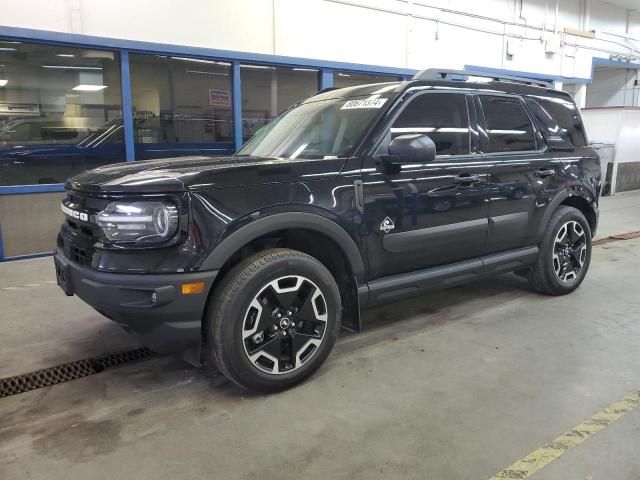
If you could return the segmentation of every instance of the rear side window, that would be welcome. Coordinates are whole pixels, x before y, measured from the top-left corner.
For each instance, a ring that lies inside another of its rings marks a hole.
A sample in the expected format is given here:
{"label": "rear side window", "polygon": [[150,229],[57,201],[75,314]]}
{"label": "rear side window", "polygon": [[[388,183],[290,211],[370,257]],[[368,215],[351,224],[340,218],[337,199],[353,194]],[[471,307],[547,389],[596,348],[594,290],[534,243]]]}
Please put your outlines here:
{"label": "rear side window", "polygon": [[412,99],[409,104],[401,113],[394,123],[391,129],[392,138],[403,134],[422,133],[430,137],[435,144],[437,155],[453,155],[470,154],[470,144],[467,105],[465,96],[461,94],[422,94]]}
{"label": "rear side window", "polygon": [[546,136],[559,135],[564,139],[569,141],[575,146],[585,146],[587,143],[583,127],[579,117],[577,109],[574,103],[560,98],[540,97],[536,97],[535,99],[527,98],[527,102],[544,131]]}
{"label": "rear side window", "polygon": [[517,99],[495,96],[489,96],[481,95],[480,100],[484,114],[489,142],[487,152],[494,152],[523,151],[536,150],[533,126],[521,102]]}

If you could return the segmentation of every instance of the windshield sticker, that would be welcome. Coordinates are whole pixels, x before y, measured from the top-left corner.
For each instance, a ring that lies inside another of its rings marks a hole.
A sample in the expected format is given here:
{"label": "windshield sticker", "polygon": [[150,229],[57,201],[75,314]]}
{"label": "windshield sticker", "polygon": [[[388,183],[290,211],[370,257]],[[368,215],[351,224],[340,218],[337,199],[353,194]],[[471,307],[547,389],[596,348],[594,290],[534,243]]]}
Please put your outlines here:
{"label": "windshield sticker", "polygon": [[385,98],[379,98],[379,95],[373,95],[366,99],[352,100],[346,102],[340,109],[359,109],[374,108],[378,109],[383,106],[387,99]]}

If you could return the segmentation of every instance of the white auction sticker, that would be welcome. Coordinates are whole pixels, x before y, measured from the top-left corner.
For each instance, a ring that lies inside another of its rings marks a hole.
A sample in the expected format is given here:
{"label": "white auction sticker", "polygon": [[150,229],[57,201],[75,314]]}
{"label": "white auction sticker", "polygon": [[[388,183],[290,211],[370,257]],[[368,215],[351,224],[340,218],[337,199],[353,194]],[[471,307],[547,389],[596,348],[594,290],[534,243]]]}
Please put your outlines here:
{"label": "white auction sticker", "polygon": [[373,108],[381,108],[387,100],[386,98],[379,98],[379,95],[373,95],[365,99],[351,100],[346,102],[340,109],[350,109]]}

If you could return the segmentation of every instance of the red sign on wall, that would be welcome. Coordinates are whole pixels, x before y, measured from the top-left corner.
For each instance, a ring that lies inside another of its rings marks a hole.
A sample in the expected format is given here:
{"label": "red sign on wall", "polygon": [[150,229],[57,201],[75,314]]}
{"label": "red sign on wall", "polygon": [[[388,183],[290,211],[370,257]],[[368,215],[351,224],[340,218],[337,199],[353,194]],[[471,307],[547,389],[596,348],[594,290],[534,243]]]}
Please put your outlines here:
{"label": "red sign on wall", "polygon": [[209,101],[210,105],[215,106],[231,106],[231,96],[230,91],[226,90],[219,90],[209,89]]}

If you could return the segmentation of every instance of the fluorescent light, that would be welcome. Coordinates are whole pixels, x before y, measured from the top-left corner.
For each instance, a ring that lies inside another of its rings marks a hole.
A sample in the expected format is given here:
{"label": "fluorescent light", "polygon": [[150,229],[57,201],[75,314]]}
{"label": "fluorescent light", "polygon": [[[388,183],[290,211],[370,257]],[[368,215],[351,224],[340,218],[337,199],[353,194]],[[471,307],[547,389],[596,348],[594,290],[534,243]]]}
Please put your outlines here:
{"label": "fluorescent light", "polygon": [[72,90],[79,91],[96,92],[104,89],[108,87],[107,86],[101,85],[93,85],[81,84],[72,88]]}
{"label": "fluorescent light", "polygon": [[318,72],[318,70],[317,69],[307,68],[294,68],[291,70],[296,71],[314,72]]}
{"label": "fluorescent light", "polygon": [[42,65],[42,68],[53,69],[60,69],[81,70],[102,70],[102,67],[94,67],[76,66],[54,65]]}
{"label": "fluorescent light", "polygon": [[201,63],[214,64],[219,65],[230,66],[231,64],[227,62],[222,62],[210,60],[182,57],[169,57],[172,59],[176,60],[192,62]]}
{"label": "fluorescent light", "polygon": [[9,80],[4,79],[0,79],[0,87],[3,87],[7,85],[8,81]]}
{"label": "fluorescent light", "polygon": [[241,65],[241,68],[264,69],[272,69],[275,67],[260,65],[243,65],[245,64]]}
{"label": "fluorescent light", "polygon": [[55,55],[58,57],[69,58],[73,58],[76,56],[73,54],[60,53]]}
{"label": "fluorescent light", "polygon": [[343,73],[339,73],[336,75],[343,77],[349,77],[352,75]]}
{"label": "fluorescent light", "polygon": [[0,51],[16,51],[16,48],[2,47],[0,47]]}

